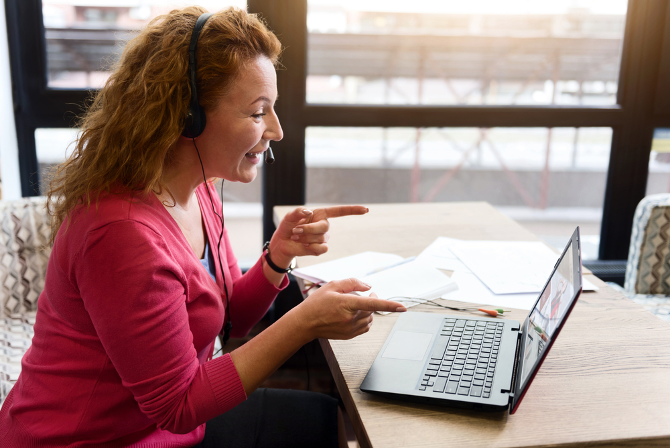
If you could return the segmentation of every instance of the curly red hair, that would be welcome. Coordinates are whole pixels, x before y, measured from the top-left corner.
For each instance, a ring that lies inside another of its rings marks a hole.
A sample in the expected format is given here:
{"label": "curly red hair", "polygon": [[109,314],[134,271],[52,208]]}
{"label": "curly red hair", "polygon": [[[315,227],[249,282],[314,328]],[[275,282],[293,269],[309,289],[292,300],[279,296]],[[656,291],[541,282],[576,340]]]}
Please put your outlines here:
{"label": "curly red hair", "polygon": [[[52,172],[46,207],[51,217],[51,245],[61,226],[79,203],[89,207],[103,193],[118,189],[147,192],[163,190],[162,173],[185,123],[191,91],[188,79],[188,46],[197,17],[208,11],[200,7],[186,7],[155,18],[127,44],[119,61],[102,89],[96,94],[79,123],[81,130],[71,155]],[[196,55],[198,95],[201,105],[207,110],[224,94],[244,63],[261,56],[268,57],[276,67],[281,50],[281,43],[260,18],[243,10],[231,7],[215,14],[208,20],[199,37]]]}

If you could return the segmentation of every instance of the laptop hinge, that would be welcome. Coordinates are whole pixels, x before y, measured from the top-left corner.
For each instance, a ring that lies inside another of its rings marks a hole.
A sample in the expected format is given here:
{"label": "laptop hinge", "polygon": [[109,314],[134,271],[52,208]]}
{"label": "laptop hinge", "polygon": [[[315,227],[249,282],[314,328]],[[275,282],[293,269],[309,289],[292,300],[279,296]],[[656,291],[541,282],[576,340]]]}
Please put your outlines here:
{"label": "laptop hinge", "polygon": [[[511,405],[514,397],[514,387],[516,383],[516,378],[518,366],[518,362],[515,362],[513,372],[511,379],[511,384],[507,390],[501,390],[504,394],[505,392],[509,393],[509,401]],[[515,359],[517,361],[520,347],[520,343],[522,335],[522,332],[518,328],[518,335],[516,343]]]}

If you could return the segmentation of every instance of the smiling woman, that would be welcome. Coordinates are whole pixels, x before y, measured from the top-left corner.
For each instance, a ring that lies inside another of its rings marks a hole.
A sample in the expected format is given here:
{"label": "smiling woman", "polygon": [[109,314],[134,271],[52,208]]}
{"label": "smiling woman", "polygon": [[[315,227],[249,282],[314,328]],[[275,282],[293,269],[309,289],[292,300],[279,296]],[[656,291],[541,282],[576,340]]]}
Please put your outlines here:
{"label": "smiling woman", "polygon": [[[208,167],[207,176],[222,178],[228,181],[249,183],[254,180],[257,174],[256,166],[261,160],[262,153],[266,151],[271,141],[281,140],[283,133],[277,116],[274,110],[274,104],[277,96],[276,75],[272,61],[265,56],[260,56],[247,62],[240,67],[236,80],[227,90],[226,94],[207,110],[207,119],[208,125],[198,139],[197,144],[203,164]],[[182,136],[176,143],[175,159],[166,169],[166,179],[183,173],[184,163],[194,163],[199,169],[199,160],[192,157],[196,154],[193,140]]]}
{"label": "smiling woman", "polygon": [[203,8],[191,7],[158,17],[129,42],[118,65],[82,119],[80,135],[70,156],[55,170],[48,195],[53,247],[37,314],[33,344],[23,359],[21,375],[0,410],[0,439],[5,446],[185,447],[190,446],[334,446],[346,444],[336,401],[326,395],[256,388],[302,345],[316,338],[349,339],[369,331],[374,311],[405,311],[398,303],[350,294],[371,288],[354,278],[326,285],[246,344],[226,355],[212,359],[215,337],[245,336],[266,312],[280,290],[286,287],[288,267],[294,257],[326,253],[330,218],[368,213],[363,206],[340,206],[310,210],[300,206],[283,219],[261,258],[242,276],[218,211],[223,208],[209,180],[216,177],[232,182],[251,182],[257,176],[256,167],[270,142],[282,139],[282,130],[273,108],[277,95],[275,65],[282,47],[260,19],[234,7],[209,16]]}

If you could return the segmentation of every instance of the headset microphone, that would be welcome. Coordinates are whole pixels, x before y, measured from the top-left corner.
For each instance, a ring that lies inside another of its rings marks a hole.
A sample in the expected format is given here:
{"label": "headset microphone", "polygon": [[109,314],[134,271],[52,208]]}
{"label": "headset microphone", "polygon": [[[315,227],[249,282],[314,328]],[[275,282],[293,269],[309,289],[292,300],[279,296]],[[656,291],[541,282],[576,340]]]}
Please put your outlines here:
{"label": "headset microphone", "polygon": [[269,146],[265,154],[265,162],[268,164],[273,164],[275,160],[273,153],[270,147]]}

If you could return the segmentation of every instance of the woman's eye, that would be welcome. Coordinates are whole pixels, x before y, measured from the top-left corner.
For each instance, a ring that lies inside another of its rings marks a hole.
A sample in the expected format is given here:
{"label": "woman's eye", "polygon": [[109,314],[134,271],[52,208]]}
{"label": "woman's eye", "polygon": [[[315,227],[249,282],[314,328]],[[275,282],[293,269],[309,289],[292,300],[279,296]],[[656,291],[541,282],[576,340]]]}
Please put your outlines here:
{"label": "woman's eye", "polygon": [[252,116],[253,118],[259,120],[257,119],[261,119],[261,117],[267,115],[264,113],[261,113],[257,114],[253,114]]}

